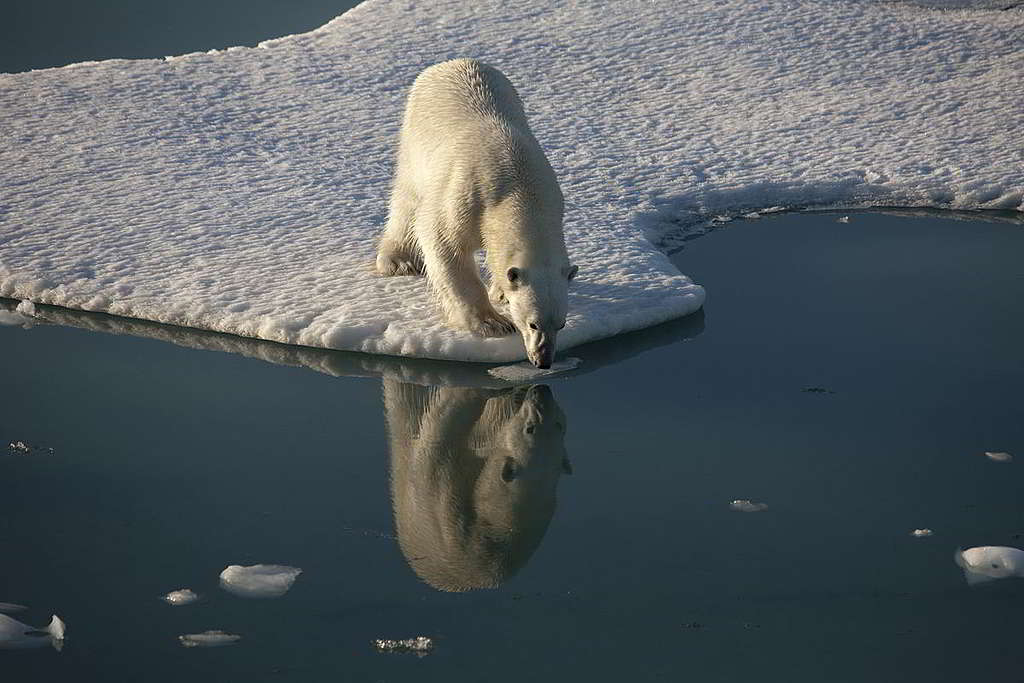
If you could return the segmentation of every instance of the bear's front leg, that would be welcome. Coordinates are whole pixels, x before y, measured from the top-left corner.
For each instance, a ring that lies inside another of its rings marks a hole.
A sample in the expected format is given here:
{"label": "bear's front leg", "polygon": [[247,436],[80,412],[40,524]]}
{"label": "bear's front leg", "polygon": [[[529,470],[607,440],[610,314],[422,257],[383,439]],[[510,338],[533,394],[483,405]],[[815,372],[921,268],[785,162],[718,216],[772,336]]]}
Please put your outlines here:
{"label": "bear's front leg", "polygon": [[444,228],[436,226],[432,229],[418,229],[418,233],[428,282],[437,297],[447,322],[453,327],[467,330],[479,336],[492,337],[509,335],[517,331],[512,322],[495,310],[489,300],[471,251],[467,249],[462,250],[438,238]]}
{"label": "bear's front leg", "polygon": [[497,278],[493,278],[488,290],[488,298],[494,306],[499,306],[508,303],[503,289],[498,283]]}

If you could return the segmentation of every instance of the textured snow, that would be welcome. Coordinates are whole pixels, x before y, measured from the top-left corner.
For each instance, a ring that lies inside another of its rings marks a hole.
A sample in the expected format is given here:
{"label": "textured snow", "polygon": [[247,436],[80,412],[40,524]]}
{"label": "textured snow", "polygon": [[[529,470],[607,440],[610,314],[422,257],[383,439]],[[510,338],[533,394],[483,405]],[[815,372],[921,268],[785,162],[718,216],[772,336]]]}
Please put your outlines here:
{"label": "textured snow", "polygon": [[558,174],[567,200],[566,244],[581,273],[571,289],[569,326],[559,335],[560,349],[684,315],[701,306],[704,291],[679,273],[654,244],[690,226],[774,207],[838,204],[1023,209],[1024,109],[1020,104],[1022,11],[938,10],[889,3],[825,1],[566,2],[388,2],[370,0],[314,31],[243,48],[143,61],[110,60],[0,77],[0,295],[294,344],[407,356],[503,362],[525,357],[519,337],[483,340],[443,327],[420,278],[376,278],[371,271],[375,238],[385,218],[394,141],[406,87],[429,64],[459,56],[475,56],[503,70],[520,89],[534,130]]}

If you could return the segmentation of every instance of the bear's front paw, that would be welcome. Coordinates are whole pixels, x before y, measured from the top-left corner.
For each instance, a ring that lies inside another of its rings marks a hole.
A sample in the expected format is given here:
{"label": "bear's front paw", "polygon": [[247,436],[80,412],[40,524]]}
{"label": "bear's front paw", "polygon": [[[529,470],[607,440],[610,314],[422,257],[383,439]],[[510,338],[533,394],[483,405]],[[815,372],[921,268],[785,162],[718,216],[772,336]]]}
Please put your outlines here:
{"label": "bear's front paw", "polygon": [[489,312],[469,321],[468,328],[471,332],[479,336],[488,337],[498,337],[513,334],[516,330],[515,326],[509,319],[494,311]]}

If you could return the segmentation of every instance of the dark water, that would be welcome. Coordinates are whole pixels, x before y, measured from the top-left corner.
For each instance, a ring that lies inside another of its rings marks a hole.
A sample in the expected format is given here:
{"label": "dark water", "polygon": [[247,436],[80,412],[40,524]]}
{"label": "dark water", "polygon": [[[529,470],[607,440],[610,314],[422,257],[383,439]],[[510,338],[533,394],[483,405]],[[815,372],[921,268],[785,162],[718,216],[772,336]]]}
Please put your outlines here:
{"label": "dark water", "polygon": [[116,58],[155,58],[242,45],[253,46],[261,41],[315,29],[357,4],[358,0],[179,0],[173,2],[138,2],[126,0],[57,0],[45,3],[33,2],[5,3],[0,28],[0,73],[63,66],[70,63]]}
{"label": "dark water", "polygon": [[[1024,381],[1024,230],[1020,224],[882,215],[793,214],[736,223],[688,244],[673,260],[710,291],[703,315],[574,350],[585,361],[577,374],[529,389],[490,382],[479,366],[404,361],[306,350],[46,308],[41,315],[61,325],[0,326],[0,444],[19,439],[39,449],[29,454],[0,454],[0,600],[31,606],[16,617],[38,628],[55,612],[67,622],[66,647],[0,652],[4,681],[479,681],[564,680],[965,681],[983,672],[1006,681],[1020,676],[1024,579],[1007,579],[969,588],[952,558],[956,548],[990,544],[1024,547],[1024,413],[1019,395]],[[288,564],[305,570],[287,595],[248,601],[220,590],[217,576],[227,565]],[[423,636],[437,639],[429,657],[376,653],[371,639]],[[224,648],[184,649],[176,636],[211,629],[240,634],[243,640]],[[200,604],[171,608],[158,597],[183,586],[204,594]],[[761,513],[730,511],[734,498],[766,503]],[[1014,452],[1014,462],[993,463],[983,451]],[[929,539],[909,536],[924,526],[935,531]]]}

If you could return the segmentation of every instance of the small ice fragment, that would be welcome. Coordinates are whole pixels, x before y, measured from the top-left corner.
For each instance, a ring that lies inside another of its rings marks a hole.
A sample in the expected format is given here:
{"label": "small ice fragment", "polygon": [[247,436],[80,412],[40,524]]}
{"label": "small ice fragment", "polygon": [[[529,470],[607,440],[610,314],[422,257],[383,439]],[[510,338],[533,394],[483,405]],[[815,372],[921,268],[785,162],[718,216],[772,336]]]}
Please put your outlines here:
{"label": "small ice fragment", "polygon": [[837,219],[837,222],[844,223],[849,223],[851,217],[847,216],[842,216]]}
{"label": "small ice fragment", "polygon": [[374,647],[380,652],[414,653],[421,657],[426,655],[433,649],[434,645],[433,639],[425,636],[421,636],[412,638],[399,640],[389,639],[377,639],[373,641]]}
{"label": "small ice fragment", "polygon": [[751,213],[742,214],[741,218],[748,219],[761,219],[761,214],[757,212],[749,212]]}
{"label": "small ice fragment", "polygon": [[268,598],[279,597],[288,592],[295,580],[302,572],[301,568],[279,565],[270,565],[259,564],[250,566],[230,565],[220,575],[220,582],[222,587],[229,592],[241,597],[256,598]]}
{"label": "small ice fragment", "polygon": [[241,635],[230,634],[220,630],[209,630],[201,633],[180,635],[179,638],[181,645],[187,648],[202,647],[218,647],[233,644],[241,639]]}
{"label": "small ice fragment", "polygon": [[32,448],[23,441],[16,441],[14,442],[10,442],[8,448],[12,451],[17,453],[26,454],[31,452]]}
{"label": "small ice fragment", "polygon": [[49,624],[45,629],[37,629],[0,613],[0,648],[11,649],[29,648],[50,645],[59,651],[63,646],[66,627],[64,623],[57,615],[53,615]]}
{"label": "small ice fragment", "polygon": [[921,537],[929,537],[933,535],[933,530],[926,528],[922,528],[918,529],[914,529],[911,533],[912,536],[920,538]]}
{"label": "small ice fragment", "polygon": [[1011,577],[1024,577],[1024,551],[1016,548],[1000,546],[981,546],[962,550],[958,549],[954,557],[956,564],[963,569],[966,581],[970,585]]}
{"label": "small ice fragment", "polygon": [[161,597],[161,599],[170,604],[176,606],[188,605],[197,601],[199,597],[195,592],[186,588],[173,591]]}
{"label": "small ice fragment", "polygon": [[523,382],[532,381],[552,375],[569,371],[575,369],[582,363],[581,358],[569,357],[553,363],[549,369],[539,369],[530,363],[526,362],[492,368],[487,371],[491,376],[510,382]]}
{"label": "small ice fragment", "polygon": [[762,511],[768,508],[768,505],[764,503],[755,503],[749,500],[743,499],[732,500],[729,505],[732,510],[746,512],[755,512]]}
{"label": "small ice fragment", "polygon": [[25,316],[32,317],[36,315],[36,311],[34,303],[28,300],[22,300],[15,309],[15,311]]}
{"label": "small ice fragment", "polygon": [[23,611],[27,609],[27,607],[19,604],[12,603],[0,602],[0,612],[14,612]]}
{"label": "small ice fragment", "polygon": [[1009,462],[1013,460],[1013,456],[1006,452],[986,452],[983,454],[991,460],[996,462],[1005,463]]}

